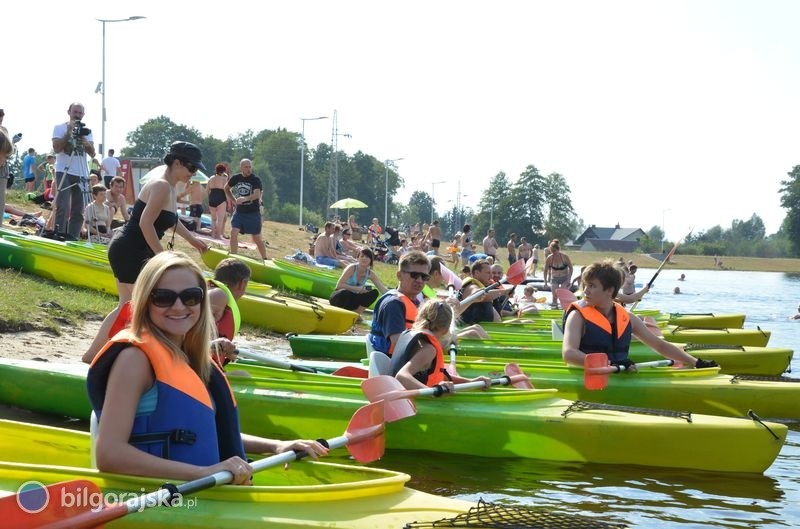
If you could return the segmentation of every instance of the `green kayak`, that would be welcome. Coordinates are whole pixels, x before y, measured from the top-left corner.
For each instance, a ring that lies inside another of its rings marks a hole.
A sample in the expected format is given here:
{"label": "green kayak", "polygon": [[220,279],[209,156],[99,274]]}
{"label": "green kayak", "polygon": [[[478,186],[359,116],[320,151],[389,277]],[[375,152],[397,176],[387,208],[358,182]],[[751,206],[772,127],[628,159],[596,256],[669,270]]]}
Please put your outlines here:
{"label": "green kayak", "polygon": [[[680,344],[689,353],[705,359],[718,361],[723,373],[730,374],[776,376],[786,371],[793,356],[793,350],[789,348],[710,345],[696,344]],[[498,344],[491,340],[464,340],[459,343],[459,357],[475,359],[483,358],[512,360],[518,362],[551,362],[563,365],[560,341],[542,341],[526,344]],[[293,335],[288,338],[294,356],[302,358],[325,358],[355,362],[367,356],[363,336],[313,335]],[[630,357],[638,362],[657,360],[663,358],[641,342],[632,342],[630,350]]]}
{"label": "green kayak", "polygon": [[[425,450],[488,457],[519,457],[557,461],[626,464],[740,472],[762,472],[771,465],[783,445],[787,431],[785,425],[707,415],[686,415],[650,410],[633,411],[617,407],[573,402],[560,398],[554,390],[523,390],[497,388],[484,391],[463,392],[443,398],[417,397],[417,414],[387,425],[387,448]],[[235,373],[246,369],[246,376],[229,375],[239,407],[243,431],[270,437],[333,437],[341,434],[354,411],[366,402],[360,387],[360,379],[295,372],[243,365],[228,370]],[[2,360],[0,364],[0,401],[38,411],[87,418],[90,411],[84,388],[87,365]],[[674,457],[674,446],[692,446],[678,458]]]}

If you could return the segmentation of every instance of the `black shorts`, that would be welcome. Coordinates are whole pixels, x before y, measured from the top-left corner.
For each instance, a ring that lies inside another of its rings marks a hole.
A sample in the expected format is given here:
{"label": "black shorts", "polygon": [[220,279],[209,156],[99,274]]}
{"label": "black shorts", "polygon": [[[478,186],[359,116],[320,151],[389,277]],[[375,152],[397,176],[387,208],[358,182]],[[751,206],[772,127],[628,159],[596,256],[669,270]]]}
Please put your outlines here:
{"label": "black shorts", "polygon": [[189,216],[192,217],[201,217],[203,213],[203,205],[201,204],[192,204],[189,208]]}
{"label": "black shorts", "polygon": [[435,248],[439,248],[441,243],[440,240],[436,239],[432,239],[431,243],[431,247]]}

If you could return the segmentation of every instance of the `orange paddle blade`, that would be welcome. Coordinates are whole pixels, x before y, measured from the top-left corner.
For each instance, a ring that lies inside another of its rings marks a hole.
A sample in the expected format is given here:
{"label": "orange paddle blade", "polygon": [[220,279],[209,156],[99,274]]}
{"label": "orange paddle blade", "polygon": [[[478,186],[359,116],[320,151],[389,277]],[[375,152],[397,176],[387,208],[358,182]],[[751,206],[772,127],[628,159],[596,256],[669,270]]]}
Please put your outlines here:
{"label": "orange paddle blade", "polygon": [[604,353],[590,353],[585,356],[584,363],[584,381],[586,389],[591,390],[602,390],[607,386],[609,374],[593,372],[593,368],[600,368],[608,366],[608,356]]}
{"label": "orange paddle blade", "polygon": [[416,414],[416,408],[414,402],[405,397],[409,392],[404,387],[396,378],[386,375],[382,375],[365,379],[361,384],[362,390],[367,398],[371,402],[383,402],[385,407],[384,414],[386,422],[394,422],[412,416]]}
{"label": "orange paddle blade", "polygon": [[[0,499],[0,511],[3,521],[3,526],[21,529],[35,529],[47,526],[56,522],[67,520],[103,506],[92,503],[95,498],[102,501],[102,492],[96,484],[87,480],[73,480],[45,486],[39,482],[31,481],[23,484],[16,495],[8,496]],[[77,500],[65,503],[64,498],[73,498]],[[86,499],[91,501],[77,501],[79,499]]]}
{"label": "orange paddle blade", "polygon": [[523,371],[521,369],[517,363],[507,363],[504,369],[504,374],[510,377],[514,377],[520,375],[525,376],[526,378],[518,380],[512,383],[513,387],[521,389],[534,389],[534,387]]}
{"label": "orange paddle blade", "polygon": [[370,462],[378,460],[383,455],[385,448],[384,421],[384,406],[381,402],[365,405],[358,409],[351,419],[348,425],[346,435],[350,439],[347,446],[349,453],[359,462]]}
{"label": "orange paddle blade", "polygon": [[525,265],[525,261],[521,260],[518,260],[508,268],[506,275],[506,279],[510,284],[517,285],[524,281],[526,277]]}
{"label": "orange paddle blade", "polygon": [[574,302],[578,300],[577,296],[570,290],[560,288],[555,290],[556,296],[562,308],[566,310],[569,305]]}
{"label": "orange paddle blade", "polygon": [[332,375],[337,376],[353,378],[368,378],[368,370],[360,367],[354,366],[345,366],[336,370],[331,373]]}

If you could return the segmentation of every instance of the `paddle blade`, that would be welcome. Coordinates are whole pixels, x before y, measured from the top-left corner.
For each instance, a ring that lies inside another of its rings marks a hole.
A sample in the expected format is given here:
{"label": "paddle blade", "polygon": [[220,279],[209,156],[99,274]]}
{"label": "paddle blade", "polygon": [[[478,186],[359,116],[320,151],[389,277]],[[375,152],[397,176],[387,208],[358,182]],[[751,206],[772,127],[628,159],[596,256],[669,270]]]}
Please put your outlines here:
{"label": "paddle blade", "polygon": [[332,372],[332,375],[337,376],[353,378],[361,378],[365,379],[368,378],[368,372],[366,369],[355,366],[344,366]]}
{"label": "paddle blade", "polygon": [[593,368],[600,368],[608,366],[608,356],[604,353],[590,353],[585,356],[584,365],[584,381],[586,389],[591,390],[602,390],[608,385],[608,374],[598,373],[591,372]]}
{"label": "paddle blade", "polygon": [[521,389],[534,389],[534,387],[530,381],[527,376],[521,369],[517,363],[510,363],[505,365],[504,372],[506,376],[513,377],[519,375],[525,376],[526,378],[513,382],[512,385],[513,387]]}
{"label": "paddle blade", "polygon": [[527,264],[522,260],[518,260],[508,268],[506,275],[507,282],[514,285],[518,285],[523,282],[526,278],[525,264]]}
{"label": "paddle blade", "polygon": [[351,455],[359,462],[372,462],[377,460],[384,454],[385,448],[384,421],[384,405],[380,403],[371,403],[358,409],[349,422],[346,433],[349,440],[347,447]]}
{"label": "paddle blade", "polygon": [[410,400],[404,397],[407,392],[404,387],[396,378],[385,375],[366,378],[361,384],[362,390],[365,395],[370,402],[384,402],[384,414],[386,422],[394,422],[412,416],[416,414],[416,408],[414,403]]}
{"label": "paddle blade", "polygon": [[570,304],[578,300],[577,296],[570,290],[560,288],[555,290],[556,296],[562,308],[566,310]]}
{"label": "paddle blade", "polygon": [[23,484],[17,494],[0,499],[0,512],[2,516],[4,527],[10,527],[22,529],[36,529],[60,521],[71,519],[78,515],[90,512],[93,506],[87,502],[73,502],[68,508],[62,498],[102,498],[102,492],[96,484],[87,480],[73,480],[44,486],[40,483],[32,481]]}

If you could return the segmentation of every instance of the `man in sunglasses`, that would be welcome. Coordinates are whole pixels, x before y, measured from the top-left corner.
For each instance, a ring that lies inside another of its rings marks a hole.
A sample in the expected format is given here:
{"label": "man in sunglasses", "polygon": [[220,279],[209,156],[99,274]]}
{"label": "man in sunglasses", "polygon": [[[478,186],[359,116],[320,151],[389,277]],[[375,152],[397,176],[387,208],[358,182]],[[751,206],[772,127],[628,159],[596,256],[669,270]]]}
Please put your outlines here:
{"label": "man in sunglasses", "polygon": [[400,258],[397,271],[398,287],[388,291],[377,300],[374,310],[371,331],[366,337],[372,349],[379,351],[391,356],[398,339],[404,330],[410,329],[417,315],[417,307],[420,301],[419,296],[425,284],[430,278],[430,263],[426,255],[419,251],[410,251]]}

